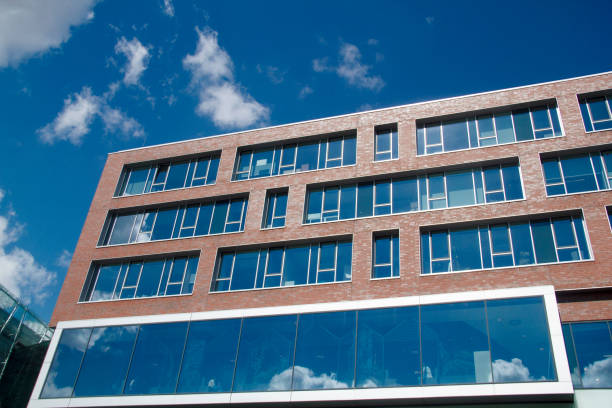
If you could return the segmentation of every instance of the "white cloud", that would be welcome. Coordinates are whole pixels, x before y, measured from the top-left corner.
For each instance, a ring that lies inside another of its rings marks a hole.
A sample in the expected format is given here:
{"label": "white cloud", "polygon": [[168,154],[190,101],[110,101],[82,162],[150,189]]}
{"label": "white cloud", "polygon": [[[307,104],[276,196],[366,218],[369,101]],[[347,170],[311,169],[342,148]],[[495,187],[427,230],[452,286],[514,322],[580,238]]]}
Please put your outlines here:
{"label": "white cloud", "polygon": [[370,66],[361,63],[361,54],[358,48],[352,44],[345,44],[341,47],[340,52],[341,62],[336,71],[339,76],[347,80],[348,84],[363,88],[378,91],[384,87],[385,83],[380,76],[375,76],[369,75]]}
{"label": "white cloud", "polygon": [[299,94],[299,98],[302,99],[306,98],[306,97],[314,92],[312,88],[310,86],[306,85],[300,90]]}
{"label": "white cloud", "polygon": [[66,269],[70,266],[71,261],[72,257],[72,253],[69,251],[64,249],[56,261],[56,265]]}
{"label": "white cloud", "polygon": [[268,388],[269,391],[285,390],[290,389],[292,384],[293,384],[294,389],[320,389],[324,388],[329,389],[348,388],[348,384],[337,380],[335,373],[327,374],[325,373],[315,376],[313,371],[309,368],[295,365],[293,369],[289,368],[278,374],[274,375],[270,381]]}
{"label": "white cloud", "polygon": [[523,382],[533,380],[530,374],[528,367],[524,366],[522,360],[517,358],[512,358],[510,362],[502,359],[498,359],[493,362],[493,376],[496,382]]}
{"label": "white cloud", "polygon": [[277,67],[273,66],[269,66],[263,67],[257,63],[256,69],[260,74],[265,73],[268,78],[272,83],[277,85],[284,82],[284,76],[286,75],[286,71],[282,71]]}
{"label": "white cloud", "polygon": [[24,227],[14,222],[14,214],[0,215],[0,282],[23,301],[27,304],[32,303],[41,303],[49,294],[48,290],[52,284],[56,282],[56,274],[43,266],[36,261],[31,253],[15,245]]}
{"label": "white cloud", "polygon": [[433,16],[429,16],[425,17],[425,20],[427,24],[432,25],[434,23],[435,19]]}
{"label": "white cloud", "polygon": [[192,75],[192,87],[197,90],[199,101],[196,111],[199,115],[211,117],[216,126],[225,128],[240,127],[245,127],[267,119],[269,115],[269,109],[255,100],[234,81],[233,63],[227,52],[219,46],[217,38],[218,34],[214,31],[209,29],[202,31],[196,28],[198,36],[198,44],[194,54],[188,54],[183,60],[183,65],[185,69],[190,71]]}
{"label": "white cloud", "polygon": [[377,39],[371,38],[369,40],[368,38],[367,44],[373,46],[375,46],[379,44],[379,41]]}
{"label": "white cloud", "polygon": [[94,95],[89,87],[83,87],[81,92],[71,95],[65,99],[63,109],[52,122],[37,130],[40,138],[44,143],[52,144],[58,141],[67,141],[75,145],[81,144],[83,139],[90,131],[90,127],[95,118],[99,116],[103,121],[106,133],[120,133],[126,137],[141,137],[145,134],[142,126],[134,119],[129,117],[120,111],[109,106],[106,97],[101,97]]}
{"label": "white cloud", "polygon": [[330,70],[330,68],[328,65],[328,59],[326,56],[325,58],[315,59],[313,61],[313,70],[316,72],[324,72]]}
{"label": "white cloud", "polygon": [[124,55],[127,59],[126,65],[122,70],[124,74],[123,82],[127,85],[137,85],[143,72],[146,70],[150,59],[150,54],[148,48],[142,45],[138,39],[134,37],[131,41],[127,41],[125,37],[121,37],[115,47],[115,53]]}
{"label": "white cloud", "polygon": [[175,12],[174,10],[174,6],[173,5],[172,0],[164,0],[163,3],[163,12],[170,17],[173,17]]}
{"label": "white cloud", "polygon": [[5,67],[9,65],[16,66],[22,61],[34,55],[43,53],[52,48],[58,47],[70,38],[71,32],[71,27],[80,25],[92,19],[94,15],[92,10],[97,0],[62,0],[48,1],[26,0],[5,0],[0,2],[0,67]]}
{"label": "white cloud", "polygon": [[608,388],[612,387],[612,357],[609,356],[602,360],[596,361],[583,368],[584,372],[582,379],[584,388]]}
{"label": "white cloud", "polygon": [[75,145],[79,145],[82,141],[83,137],[90,131],[90,126],[93,120],[100,109],[101,102],[99,97],[93,95],[90,88],[84,87],[80,93],[71,95],[64,100],[64,108],[51,123],[38,130],[40,137],[43,142],[51,144],[62,139]]}

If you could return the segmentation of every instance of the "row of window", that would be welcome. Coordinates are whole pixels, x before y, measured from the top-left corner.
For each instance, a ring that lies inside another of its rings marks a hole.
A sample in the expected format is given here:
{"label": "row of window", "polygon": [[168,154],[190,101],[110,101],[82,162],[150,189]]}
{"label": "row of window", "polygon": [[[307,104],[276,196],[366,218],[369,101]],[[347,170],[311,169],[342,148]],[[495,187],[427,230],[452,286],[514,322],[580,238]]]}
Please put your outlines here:
{"label": "row of window", "polygon": [[70,329],[63,330],[40,397],[51,398],[189,393],[256,392],[294,390],[367,388],[455,384],[484,384],[556,381],[557,377],[543,297],[530,297],[386,308],[169,323]]}
{"label": "row of window", "polygon": [[[421,231],[421,275],[431,274],[590,260],[592,256],[582,215],[543,217],[536,216],[516,221],[427,230]],[[350,281],[352,276],[352,239],[340,239],[283,245],[272,245],[255,249],[235,249],[218,251],[210,292],[221,292],[319,284]],[[192,293],[199,257],[180,257],[93,265],[81,294],[81,302],[175,295]],[[373,233],[371,279],[391,278],[400,276],[400,243],[398,230]]]}
{"label": "row of window", "polygon": [[515,200],[524,198],[519,167],[517,163],[451,171],[431,173],[419,176],[405,177],[313,188],[308,189],[304,223],[315,223],[424,210],[436,209]]}
{"label": "row of window", "polygon": [[[442,121],[420,121],[417,125],[417,155],[423,155],[562,136],[563,132],[556,103],[549,102],[528,107],[485,114],[468,113],[454,119]],[[356,162],[356,134],[339,136],[323,136],[316,140],[279,144],[271,146],[242,148],[238,150],[232,180],[242,180],[352,165]],[[221,153],[216,152],[189,160],[162,162],[150,165],[126,167],[120,179],[115,195],[122,196],[193,187],[215,183]],[[612,129],[612,94],[593,97],[579,97],[580,107],[586,131],[592,131]],[[398,159],[399,149],[397,124],[374,127],[374,161]]]}
{"label": "row of window", "polygon": [[197,204],[169,207],[156,208],[132,212],[110,214],[100,238],[99,245],[113,245],[154,241],[243,231],[248,203],[248,198],[233,198],[235,199],[219,200]]}

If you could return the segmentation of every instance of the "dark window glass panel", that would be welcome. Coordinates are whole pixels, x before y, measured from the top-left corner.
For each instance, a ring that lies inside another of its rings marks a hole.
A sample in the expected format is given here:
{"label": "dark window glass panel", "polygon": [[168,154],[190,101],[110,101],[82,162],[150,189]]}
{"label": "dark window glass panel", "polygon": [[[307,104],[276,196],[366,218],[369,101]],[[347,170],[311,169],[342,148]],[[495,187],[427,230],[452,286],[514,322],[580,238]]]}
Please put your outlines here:
{"label": "dark window glass panel", "polygon": [[581,388],[582,386],[580,375],[580,370],[578,366],[575,350],[574,344],[570,327],[570,324],[562,324],[562,329],[566,351],[567,356],[573,385],[576,388]]}
{"label": "dark window glass panel", "polygon": [[254,289],[255,277],[257,269],[258,257],[259,251],[247,251],[243,252],[238,252],[235,258],[231,286],[231,290]]}
{"label": "dark window glass panel", "polygon": [[229,319],[225,320],[198,321],[190,323],[189,332],[184,354],[177,391],[179,393],[198,393],[231,392],[237,350],[241,323],[241,319]]}
{"label": "dark window glass panel", "polygon": [[483,265],[483,269],[487,269],[492,267],[491,258],[491,250],[489,238],[489,232],[487,226],[479,227],[480,243],[481,252],[482,252],[481,256]]}
{"label": "dark window glass panel", "polygon": [[266,205],[265,213],[264,217],[263,228],[271,228],[272,226],[273,218],[273,214],[276,200],[276,196],[274,195],[268,195]]}
{"label": "dark window glass panel", "polygon": [[108,241],[108,245],[112,245],[128,243],[137,214],[133,213],[132,214],[120,215],[115,215],[115,221],[110,238]]}
{"label": "dark window glass panel", "polygon": [[252,161],[250,177],[253,178],[263,177],[267,177],[271,175],[272,167],[272,161],[274,153],[274,148],[268,148],[270,149],[265,149],[254,152]]}
{"label": "dark window glass panel", "polygon": [[136,297],[143,297],[156,296],[157,294],[161,276],[164,265],[164,260],[159,260],[157,261],[149,261],[144,263],[141,274],[136,295]]}
{"label": "dark window glass panel", "polygon": [[376,149],[375,160],[387,160],[391,158],[391,131],[385,131],[383,132],[377,132],[375,139]]}
{"label": "dark window glass panel", "polygon": [[337,256],[336,281],[347,281],[351,280],[352,272],[352,242],[348,241],[338,243]]}
{"label": "dark window glass panel", "polygon": [[153,182],[154,186],[152,186],[151,191],[162,191],[165,187],[165,182],[167,177],[169,166],[168,164],[158,164]]}
{"label": "dark window glass panel", "polygon": [[115,287],[115,292],[113,297],[115,298],[115,299],[120,297],[120,295],[123,283],[125,278],[126,272],[128,268],[128,264],[126,263],[127,264],[122,264],[122,265],[117,283]]}
{"label": "dark window glass panel", "polygon": [[448,231],[433,231],[431,235],[432,258],[435,259],[445,258],[449,258],[448,237]]}
{"label": "dark window glass panel", "polygon": [[195,179],[202,179],[206,178],[209,165],[209,158],[203,158],[194,162],[195,168],[195,170],[193,174],[193,179],[192,186],[197,184],[198,185],[200,185],[204,183],[204,181],[197,182]]}
{"label": "dark window glass panel", "polygon": [[384,387],[420,385],[420,351],[419,328],[419,312],[418,307],[404,307],[396,308],[359,311],[358,320],[356,377],[356,387]]}
{"label": "dark window glass panel", "polygon": [[[442,144],[441,135],[441,123],[434,123],[426,125],[426,143],[428,146]],[[435,151],[442,151],[441,147]],[[432,153],[430,150],[426,153]]]}
{"label": "dark window glass panel", "polygon": [[417,178],[405,178],[403,179],[394,179],[392,183],[393,192],[392,197],[393,200],[392,205],[392,212],[395,213],[414,211],[418,211],[418,193]]}
{"label": "dark window glass panel", "polygon": [[225,228],[225,224],[227,213],[228,203],[227,199],[223,201],[216,201],[210,229],[210,234],[214,234],[223,233]]}
{"label": "dark window glass panel", "polygon": [[555,136],[561,136],[562,134],[560,123],[557,110],[556,107],[552,106],[553,107],[549,107],[549,111],[551,118]]}
{"label": "dark window glass panel", "polygon": [[514,125],[516,133],[516,141],[534,140],[534,136],[529,110],[527,109],[520,109],[513,112]]}
{"label": "dark window glass panel", "polygon": [[[327,142],[328,141],[324,140],[320,143],[319,151],[318,168],[325,168],[326,166],[327,146]],[[336,163],[340,160],[336,159],[333,161]]]}
{"label": "dark window glass panel", "polygon": [[422,384],[446,384],[491,383],[491,363],[486,324],[484,301],[421,306],[422,365]]}
{"label": "dark window glass panel", "polygon": [[523,198],[522,185],[518,167],[515,163],[511,165],[503,165],[501,168],[502,173],[506,200],[514,200]]}
{"label": "dark window glass panel", "polygon": [[609,329],[607,322],[593,322],[591,323],[575,323],[571,324],[578,362],[581,370],[582,384],[584,388],[612,388],[612,342]]}
{"label": "dark window glass panel", "polygon": [[582,217],[572,217],[572,219],[577,237],[582,260],[583,259],[591,259],[590,255],[589,248],[586,237],[586,231],[585,233]]}
{"label": "dark window glass panel", "polygon": [[448,193],[448,207],[471,205],[475,203],[474,186],[472,174],[472,169],[468,170],[465,170],[449,172],[446,173],[446,182]]}
{"label": "dark window glass panel", "polygon": [[173,163],[170,167],[166,183],[165,190],[181,188],[185,187],[186,174],[189,166],[189,162],[184,162],[180,163]]}
{"label": "dark window glass panel", "polygon": [[219,162],[220,158],[218,157],[212,157],[210,160],[209,168],[207,177],[206,184],[214,184],[216,181],[218,170]]}
{"label": "dark window glass panel", "polygon": [[136,286],[140,273],[142,265],[142,262],[131,262],[129,265],[127,275],[124,284],[124,286]]}
{"label": "dark window glass panel", "polygon": [[580,101],[580,108],[582,116],[586,131],[589,132],[593,131],[593,129],[588,109],[587,104],[585,100]]}
{"label": "dark window glass panel", "polygon": [[324,213],[324,221],[337,220],[339,215],[337,214],[339,201],[339,187],[326,187],[325,190],[323,207],[323,211],[326,212],[332,211],[335,213],[330,216],[329,214],[325,215]]}
{"label": "dark window glass panel", "polygon": [[336,242],[329,242],[320,244],[319,269],[335,269]]}
{"label": "dark window glass panel", "polygon": [[389,180],[385,181],[375,182],[375,204],[377,205],[375,208],[375,215],[382,215],[391,213],[391,184]]}
{"label": "dark window glass panel", "polygon": [[452,259],[452,270],[454,271],[480,269],[482,268],[479,242],[478,229],[475,228],[450,231],[450,239]]}
{"label": "dark window glass panel", "polygon": [[537,220],[531,222],[531,226],[536,254],[537,263],[542,263],[557,262],[557,257],[550,222],[547,220]]}
{"label": "dark window glass panel", "polygon": [[293,377],[293,390],[327,389],[350,388],[354,386],[356,311],[309,314],[300,315],[298,328]]}
{"label": "dark window glass panel", "polygon": [[333,167],[341,165],[342,153],[342,137],[338,138],[332,138],[328,140],[327,147],[327,158],[328,160],[327,167]]}
{"label": "dark window glass panel", "polygon": [[560,218],[553,219],[553,226],[557,244],[558,247],[573,246],[577,245],[574,236],[571,219],[570,217],[562,217]]}
{"label": "dark window glass panel", "polygon": [[429,200],[442,200],[440,204],[441,207],[430,201],[430,208],[442,208],[446,207],[445,196],[446,198],[445,190],[444,177],[444,173],[437,173],[428,175],[429,189]]}
{"label": "dark window glass panel", "polygon": [[366,182],[364,183],[358,183],[358,190],[357,217],[365,217],[373,215],[373,182]]}
{"label": "dark window glass panel", "polygon": [[117,326],[115,327],[102,327],[94,328],[89,343],[80,371],[78,380],[75,386],[74,397],[117,395],[122,393],[134,344],[138,331],[138,326]]}
{"label": "dark window glass panel", "polygon": [[430,262],[431,261],[430,254],[430,250],[429,233],[421,233],[421,243],[420,247],[421,251],[421,262],[422,274],[427,274],[431,273]]}
{"label": "dark window glass panel", "polygon": [[278,316],[249,318],[244,319],[240,338],[240,342],[233,387],[233,392],[260,391],[274,391],[291,390],[291,385],[293,368],[292,366],[294,353],[297,315]]}
{"label": "dark window glass panel", "polygon": [[419,200],[419,209],[424,210],[429,209],[428,205],[427,186],[427,176],[420,176],[418,178]]}
{"label": "dark window glass panel", "polygon": [[[286,212],[287,202],[288,196],[286,192],[284,193],[279,193],[276,195],[275,210],[275,216],[278,217],[282,217],[286,216]],[[284,226],[284,221],[283,224]]]}
{"label": "dark window glass panel", "polygon": [[477,121],[480,140],[480,146],[488,146],[497,144],[497,142],[493,123],[493,119],[491,115],[478,117]]}
{"label": "dark window glass panel", "polygon": [[143,194],[145,186],[149,172],[149,166],[144,167],[132,168],[129,172],[129,179],[123,195],[128,195]]}
{"label": "dark window glass panel", "polygon": [[512,244],[515,262],[515,265],[529,265],[534,263],[534,256],[529,222],[524,222],[520,223],[514,223],[510,224],[510,227],[512,239]]}
{"label": "dark window glass panel", "polygon": [[321,222],[322,205],[323,193],[322,189],[314,189],[309,191],[308,196],[308,205],[306,223],[310,223]]}
{"label": "dark window glass panel", "polygon": [[417,127],[417,155],[421,155],[425,154],[425,130],[422,126],[418,126],[420,127]]}
{"label": "dark window glass panel", "polygon": [[487,201],[498,201],[503,200],[503,192],[500,199],[496,196],[492,196],[491,192],[502,190],[502,184],[500,170],[499,166],[483,167],[483,171],[485,183],[485,187],[487,194]]}
{"label": "dark window glass panel", "polygon": [[309,246],[297,246],[288,248],[287,247],[285,257],[291,262],[284,262],[284,269],[282,281],[282,286],[290,286],[306,284],[307,282],[309,254]]}
{"label": "dark window glass panel", "polygon": [[596,122],[595,121],[594,126],[595,130],[604,130],[611,129],[612,127],[612,120],[606,120],[608,121]]}
{"label": "dark window glass panel", "polygon": [[170,239],[171,237],[178,209],[176,208],[172,208],[170,209],[162,209],[158,210],[154,228],[153,230],[151,239],[154,240]]}
{"label": "dark window glass panel", "polygon": [[[563,180],[557,157],[552,159],[547,159],[542,161],[542,165],[544,173],[545,179],[546,184],[554,184],[563,183]],[[562,194],[566,191],[562,188]]]}
{"label": "dark window glass panel", "polygon": [[591,116],[594,121],[599,121],[603,120],[610,119],[610,114],[608,110],[606,99],[602,95],[602,97],[589,98],[589,107],[591,112]]}
{"label": "dark window glass panel", "polygon": [[122,289],[120,298],[123,299],[130,299],[134,297],[136,288],[132,287],[133,288],[126,288]]}
{"label": "dark window glass panel", "polygon": [[350,219],[355,218],[356,204],[356,185],[341,186],[340,207],[340,219]]}
{"label": "dark window glass panel", "polygon": [[450,151],[470,148],[469,147],[469,142],[468,137],[467,124],[465,119],[460,119],[462,120],[450,121],[442,124],[444,139],[444,151]]}
{"label": "dark window glass panel", "polygon": [[250,165],[252,153],[251,151],[244,151],[239,153],[239,163],[237,168],[237,172],[248,172],[250,168]]}
{"label": "dark window glass panel", "polygon": [[567,192],[572,193],[597,190],[597,186],[594,175],[589,156],[588,154],[579,155],[570,157],[566,157],[561,160],[561,164],[563,171]]}
{"label": "dark window glass panel", "polygon": [[512,118],[510,113],[505,113],[501,114],[496,114],[495,117],[495,127],[496,125],[498,143],[513,143],[515,140],[514,131],[512,122]]}
{"label": "dark window glass panel", "polygon": [[543,297],[532,297],[530,298],[504,299],[487,301],[488,328],[490,332],[491,358],[493,373],[493,379],[495,383],[511,382],[556,381],[556,375]]}
{"label": "dark window glass panel", "polygon": [[184,322],[142,325],[139,332],[133,354],[124,392],[126,394],[170,394],[175,392],[181,360],[186,338],[188,323]]}
{"label": "dark window glass panel", "polygon": [[73,389],[89,339],[92,329],[90,328],[82,329],[65,329],[62,333],[41,394],[41,398],[67,398],[72,396]]}
{"label": "dark window glass panel", "polygon": [[391,240],[392,236],[391,235],[387,236],[375,237],[375,244],[374,249],[375,253],[374,264],[386,264],[391,263]]}
{"label": "dark window glass panel", "polygon": [[218,275],[218,279],[227,278],[231,277],[231,274],[235,255],[234,251],[229,253],[226,253],[221,256],[221,264]]}
{"label": "dark window glass panel", "polygon": [[531,108],[534,126],[536,130],[550,128],[551,126],[548,114],[548,108],[544,106],[544,107]]}
{"label": "dark window glass panel", "polygon": [[349,165],[354,165],[356,161],[356,137],[352,136],[352,137],[344,137],[343,156],[343,161],[342,165],[346,166]]}
{"label": "dark window glass panel", "polygon": [[476,122],[474,118],[470,118],[467,122],[468,122],[469,136],[470,147],[475,148],[479,146],[478,143],[478,133],[476,127]]}
{"label": "dark window glass panel", "polygon": [[302,143],[298,147],[296,163],[296,171],[299,172],[311,170],[316,170],[317,168],[318,150],[319,142]]}
{"label": "dark window glass panel", "polygon": [[210,225],[214,206],[214,204],[212,203],[201,204],[197,222],[195,233],[196,236],[207,235],[209,232]]}
{"label": "dark window glass panel", "polygon": [[[231,200],[229,209],[227,217],[227,223],[236,223],[240,222],[242,216],[244,200],[240,199]],[[226,233],[227,231],[227,225],[226,227]],[[239,230],[239,223],[238,228]]]}
{"label": "dark window glass panel", "polygon": [[183,286],[181,292],[183,294],[188,294],[192,293],[196,275],[197,271],[197,266],[199,257],[190,257],[188,260],[187,267],[183,281]]}
{"label": "dark window glass panel", "polygon": [[600,153],[591,153],[591,160],[594,170],[599,190],[603,190],[608,189],[607,177],[603,168],[601,157]]}
{"label": "dark window glass panel", "polygon": [[394,235],[392,239],[392,255],[393,259],[392,276],[399,276],[399,265],[400,261],[399,250],[399,237],[398,235]]}
{"label": "dark window glass panel", "polygon": [[115,265],[99,266],[97,280],[95,284],[95,288],[91,297],[90,301],[105,300],[111,300],[121,265],[117,264]]}

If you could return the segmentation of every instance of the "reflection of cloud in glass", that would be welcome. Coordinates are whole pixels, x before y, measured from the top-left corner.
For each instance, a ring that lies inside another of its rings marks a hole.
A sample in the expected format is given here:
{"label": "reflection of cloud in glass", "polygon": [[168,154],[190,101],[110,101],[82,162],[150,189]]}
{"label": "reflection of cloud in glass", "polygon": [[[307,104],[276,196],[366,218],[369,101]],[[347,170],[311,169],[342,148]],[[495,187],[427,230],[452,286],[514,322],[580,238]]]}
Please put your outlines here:
{"label": "reflection of cloud in glass", "polygon": [[72,387],[68,386],[59,388],[55,385],[55,381],[59,370],[58,366],[58,370],[51,372],[48,377],[45,385],[43,394],[45,398],[56,398],[69,397],[72,393]]}
{"label": "reflection of cloud in glass", "polygon": [[502,359],[495,360],[493,363],[493,370],[495,382],[517,382],[534,381],[534,378],[530,375],[529,370],[523,363],[521,359],[517,358],[513,358],[510,362]]}
{"label": "reflection of cloud in glass", "polygon": [[[332,373],[329,375],[325,373],[318,376],[315,376],[313,371],[305,367],[295,366],[293,369],[293,389],[328,389],[349,388],[346,383],[336,380],[336,373]],[[272,391],[279,390],[286,390],[291,389],[292,379],[292,369],[288,368],[280,373],[273,376],[269,383],[268,390]]]}
{"label": "reflection of cloud in glass", "polygon": [[608,356],[603,360],[596,361],[583,368],[584,373],[582,379],[584,388],[603,388],[612,387],[612,356]]}

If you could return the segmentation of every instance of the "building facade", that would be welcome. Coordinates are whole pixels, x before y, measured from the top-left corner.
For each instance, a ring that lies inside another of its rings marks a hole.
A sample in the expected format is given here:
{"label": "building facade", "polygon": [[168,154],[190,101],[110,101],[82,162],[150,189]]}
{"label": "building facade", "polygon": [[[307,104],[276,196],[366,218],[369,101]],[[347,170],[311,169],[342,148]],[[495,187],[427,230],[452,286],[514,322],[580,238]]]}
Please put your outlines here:
{"label": "building facade", "polygon": [[191,405],[438,405],[546,403],[550,406],[604,406],[612,394],[612,274],[609,268],[612,258],[612,72],[595,75],[118,152],[109,155],[50,323],[56,329],[29,407]]}

